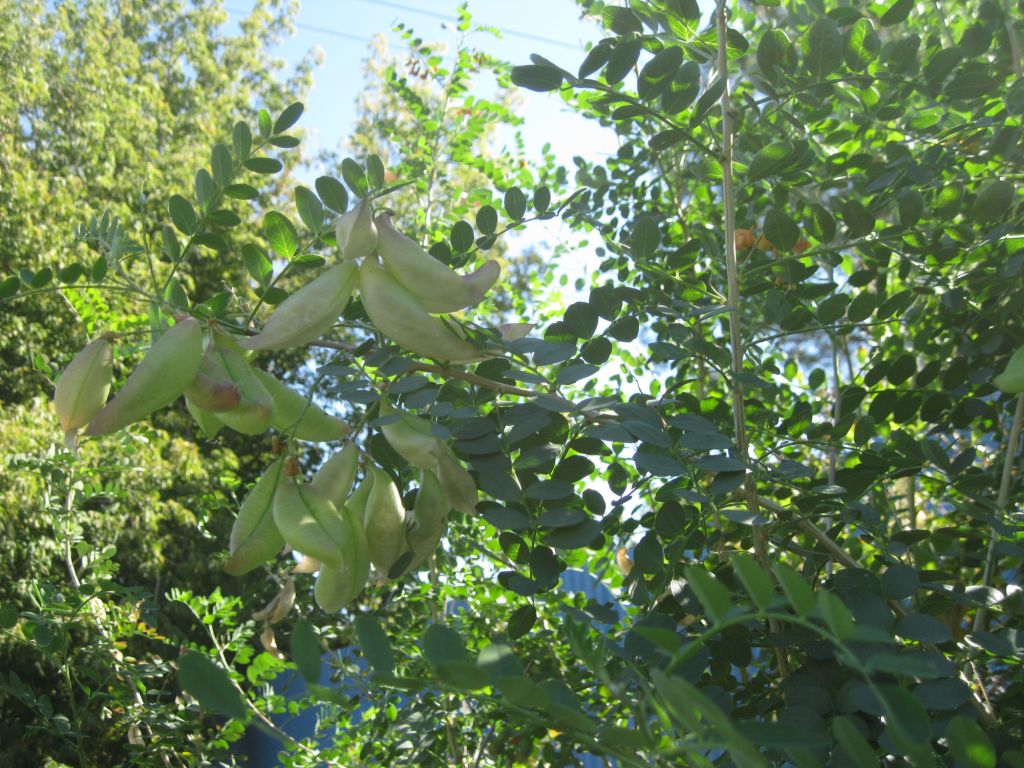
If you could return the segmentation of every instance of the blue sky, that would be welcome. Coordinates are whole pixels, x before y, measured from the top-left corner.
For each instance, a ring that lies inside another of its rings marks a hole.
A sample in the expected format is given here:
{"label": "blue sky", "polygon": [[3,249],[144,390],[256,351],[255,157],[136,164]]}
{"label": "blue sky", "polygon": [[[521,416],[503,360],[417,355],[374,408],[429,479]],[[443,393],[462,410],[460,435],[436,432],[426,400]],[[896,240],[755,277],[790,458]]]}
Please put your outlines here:
{"label": "blue sky", "polygon": [[[454,41],[453,23],[458,0],[302,0],[294,35],[273,52],[292,64],[313,47],[321,50],[325,60],[317,70],[301,124],[307,134],[307,149],[311,155],[321,149],[338,149],[350,131],[355,117],[355,101],[363,83],[361,68],[372,36],[385,33],[391,51],[402,53],[401,38],[390,30],[399,20],[414,29],[426,41]],[[469,7],[476,23],[505,29],[502,40],[485,33],[476,33],[469,39],[486,51],[513,63],[529,63],[529,54],[538,53],[574,70],[583,59],[583,43],[600,39],[602,30],[592,21],[582,19],[573,0],[518,0],[514,4],[498,0],[470,0]],[[523,92],[522,116],[527,120],[522,129],[528,154],[539,158],[541,146],[549,141],[559,161],[568,165],[576,153],[592,158],[616,151],[614,132],[574,115],[554,95]],[[252,0],[226,0],[230,28],[252,8]]]}

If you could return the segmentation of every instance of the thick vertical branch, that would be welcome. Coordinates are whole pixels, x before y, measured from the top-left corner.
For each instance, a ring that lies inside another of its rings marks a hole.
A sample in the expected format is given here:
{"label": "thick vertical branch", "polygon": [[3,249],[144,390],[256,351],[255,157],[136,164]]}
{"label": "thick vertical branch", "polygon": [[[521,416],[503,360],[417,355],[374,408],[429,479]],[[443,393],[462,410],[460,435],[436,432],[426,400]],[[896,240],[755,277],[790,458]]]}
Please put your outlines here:
{"label": "thick vertical branch", "polygon": [[[997,500],[997,515],[1004,513],[1008,505],[1014,458],[1018,448],[1024,416],[1024,392],[1018,396],[1014,417],[1007,442],[1002,474]],[[991,533],[984,566],[982,581],[982,586],[987,587],[991,580],[996,561],[996,548],[999,537],[998,532],[994,526]],[[983,604],[977,609],[972,630],[977,631],[984,628],[987,617],[987,606]]]}

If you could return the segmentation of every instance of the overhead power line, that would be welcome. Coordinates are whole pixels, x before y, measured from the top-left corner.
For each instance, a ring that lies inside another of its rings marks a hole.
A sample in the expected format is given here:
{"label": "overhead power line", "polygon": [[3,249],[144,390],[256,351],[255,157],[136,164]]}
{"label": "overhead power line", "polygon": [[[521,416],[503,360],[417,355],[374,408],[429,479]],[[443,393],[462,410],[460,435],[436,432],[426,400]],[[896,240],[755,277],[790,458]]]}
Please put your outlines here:
{"label": "overhead power line", "polygon": [[[372,5],[394,9],[451,22],[458,22],[457,18],[452,16],[407,5],[387,0],[360,0],[363,2]],[[526,32],[506,28],[493,25],[489,25],[507,35],[557,46],[579,52],[583,46],[545,37]]]}

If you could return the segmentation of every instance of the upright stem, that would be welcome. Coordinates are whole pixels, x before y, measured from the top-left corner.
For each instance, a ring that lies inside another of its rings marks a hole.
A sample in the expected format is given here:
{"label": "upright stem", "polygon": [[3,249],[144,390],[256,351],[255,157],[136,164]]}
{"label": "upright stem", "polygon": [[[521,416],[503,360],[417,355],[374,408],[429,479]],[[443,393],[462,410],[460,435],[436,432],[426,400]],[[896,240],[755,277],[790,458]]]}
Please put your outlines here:
{"label": "upright stem", "polygon": [[[732,173],[733,131],[730,101],[730,88],[728,80],[727,37],[727,21],[728,13],[725,0],[718,0],[716,13],[718,29],[718,64],[719,75],[725,83],[721,99],[722,111],[722,144],[721,155],[727,282],[727,298],[729,306],[729,323],[732,379],[731,384],[735,436],[739,455],[746,462],[749,446],[746,431],[744,394],[740,377],[742,373],[744,352],[742,339],[740,295],[737,257],[735,245],[735,207]],[[758,511],[757,491],[752,475],[748,475],[744,485],[745,494],[749,510],[755,516]],[[765,547],[765,536],[762,526],[754,526],[755,554],[763,566],[768,565]]]}
{"label": "upright stem", "polygon": [[[1001,515],[1006,509],[1008,504],[1014,459],[1019,443],[1024,415],[1024,393],[1021,393],[1018,397],[1014,416],[1007,444],[997,502],[997,515]],[[999,538],[998,530],[993,526],[990,536],[981,584],[986,588],[989,584],[995,567],[996,557],[996,548]],[[983,603],[976,612],[973,627],[974,632],[984,628],[987,617],[987,606]]]}

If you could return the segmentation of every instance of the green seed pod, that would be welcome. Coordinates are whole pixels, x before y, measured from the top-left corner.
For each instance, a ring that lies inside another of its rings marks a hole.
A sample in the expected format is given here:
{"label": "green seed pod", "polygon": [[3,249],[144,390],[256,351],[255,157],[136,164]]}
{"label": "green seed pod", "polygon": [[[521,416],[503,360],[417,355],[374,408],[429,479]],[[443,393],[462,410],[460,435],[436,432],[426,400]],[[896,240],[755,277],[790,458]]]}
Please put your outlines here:
{"label": "green seed pod", "polygon": [[336,238],[342,260],[356,260],[364,258],[372,254],[377,247],[378,239],[376,226],[373,219],[369,198],[364,198],[359,204],[339,218],[336,225]]}
{"label": "green seed pod", "polygon": [[447,448],[439,454],[438,475],[451,507],[469,516],[475,513],[478,500],[478,493],[474,480],[467,470],[460,465]]}
{"label": "green seed pod", "polygon": [[331,268],[298,290],[278,306],[267,320],[259,334],[240,342],[243,348],[255,350],[276,350],[308,344],[328,332],[344,310],[356,285],[358,272],[356,265],[349,261]]}
{"label": "green seed pod", "polygon": [[309,484],[302,484],[292,479],[285,479],[278,485],[273,504],[273,518],[278,530],[286,543],[303,554],[318,559],[328,567],[341,567],[344,555],[347,528],[339,512],[331,502]]}
{"label": "green seed pod", "polygon": [[435,469],[438,464],[437,454],[444,449],[437,437],[433,435],[430,424],[427,420],[401,411],[392,406],[387,396],[383,395],[380,400],[379,411],[381,417],[398,417],[382,425],[381,429],[390,446],[403,458],[411,464],[422,469]]}
{"label": "green seed pod", "polygon": [[69,449],[74,448],[79,430],[93,419],[106,402],[112,379],[112,355],[110,341],[106,338],[99,338],[86,345],[72,360],[62,374],[56,386],[54,397],[56,411],[65,435],[65,442]]}
{"label": "green seed pod", "polygon": [[314,586],[314,596],[319,606],[325,611],[335,612],[349,604],[357,597],[366,584],[370,570],[369,550],[366,535],[358,515],[347,506],[341,510],[348,529],[347,545],[341,568],[322,567]]}
{"label": "green seed pod", "polygon": [[383,213],[375,219],[378,236],[377,249],[386,270],[409,292],[419,305],[428,313],[442,313],[455,312],[479,304],[500,275],[500,266],[497,261],[488,261],[473,273],[465,275],[460,274],[429,254],[417,243],[397,230],[391,222],[389,214]]}
{"label": "green seed pod", "polygon": [[413,555],[409,570],[415,570],[435,551],[446,529],[449,504],[447,497],[440,482],[433,472],[423,471],[420,486],[413,508],[412,523],[407,533],[407,540]]}
{"label": "green seed pod", "polygon": [[328,499],[339,509],[345,504],[353,487],[358,467],[359,450],[354,443],[348,442],[340,452],[336,453],[321,466],[312,480],[312,485]]}
{"label": "green seed pod", "polygon": [[359,271],[360,290],[364,308],[376,328],[398,344],[413,352],[433,359],[452,362],[467,362],[487,357],[481,351],[459,336],[439,318],[428,314],[409,291],[371,257],[364,259]]}
{"label": "green seed pod", "polygon": [[369,545],[370,559],[381,576],[386,576],[390,568],[407,548],[405,537],[405,511],[397,488],[388,473],[375,465],[371,465],[369,471],[373,476],[373,484],[368,495],[364,516],[364,525]]}
{"label": "green seed pod", "polygon": [[273,399],[273,409],[270,423],[275,429],[291,435],[296,439],[316,442],[342,439],[349,431],[348,425],[340,419],[327,413],[322,409],[266,371],[254,369],[257,377]]}
{"label": "green seed pod", "polygon": [[202,346],[203,334],[201,325],[193,318],[185,318],[160,336],[112,400],[105,405],[90,422],[85,432],[89,436],[107,435],[144,418],[175,401],[194,380],[199,370],[203,355]]}
{"label": "green seed pod", "polygon": [[283,460],[279,458],[268,467],[246,497],[242,504],[231,531],[229,542],[230,557],[223,569],[233,575],[241,575],[270,560],[285,547],[285,542],[278,531],[273,518],[274,499],[278,486],[284,481]]}
{"label": "green seed pod", "polygon": [[993,378],[992,384],[1000,390],[1009,394],[1018,394],[1024,391],[1024,345],[1014,352],[1003,372]]}

